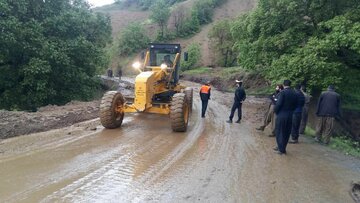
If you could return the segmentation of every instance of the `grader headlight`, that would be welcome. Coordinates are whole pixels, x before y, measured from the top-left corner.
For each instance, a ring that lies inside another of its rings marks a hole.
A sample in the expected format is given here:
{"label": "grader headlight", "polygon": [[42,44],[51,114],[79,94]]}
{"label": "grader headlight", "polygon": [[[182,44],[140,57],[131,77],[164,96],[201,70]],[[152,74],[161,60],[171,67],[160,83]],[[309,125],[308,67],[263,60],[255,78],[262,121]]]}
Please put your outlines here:
{"label": "grader headlight", "polygon": [[136,69],[140,69],[141,65],[141,63],[139,62],[134,62],[132,65],[133,68]]}
{"label": "grader headlight", "polygon": [[160,65],[161,68],[164,72],[166,70],[168,66],[166,66],[168,65],[164,63]]}
{"label": "grader headlight", "polygon": [[132,67],[140,72],[142,72],[141,67],[141,63],[137,61],[138,62],[134,62],[132,65]]}

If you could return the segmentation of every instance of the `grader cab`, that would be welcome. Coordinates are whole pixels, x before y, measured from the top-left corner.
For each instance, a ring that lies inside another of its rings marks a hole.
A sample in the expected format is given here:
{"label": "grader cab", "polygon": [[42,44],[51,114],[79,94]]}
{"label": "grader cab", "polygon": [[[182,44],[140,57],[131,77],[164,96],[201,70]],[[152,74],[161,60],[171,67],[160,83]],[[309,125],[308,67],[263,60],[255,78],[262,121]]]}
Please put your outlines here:
{"label": "grader cab", "polygon": [[[135,79],[135,93],[134,98],[124,98],[120,92],[112,91],[105,93],[102,99],[100,107],[100,121],[105,128],[113,129],[121,126],[125,113],[143,112],[170,115],[171,125],[173,131],[180,132],[186,131],[188,124],[189,118],[192,108],[193,92],[192,88],[187,88],[179,84],[179,77],[181,53],[181,49],[180,44],[150,44],[146,54],[143,54],[144,63],[136,62],[132,66],[140,72]],[[187,53],[184,53],[185,60],[187,60]]]}

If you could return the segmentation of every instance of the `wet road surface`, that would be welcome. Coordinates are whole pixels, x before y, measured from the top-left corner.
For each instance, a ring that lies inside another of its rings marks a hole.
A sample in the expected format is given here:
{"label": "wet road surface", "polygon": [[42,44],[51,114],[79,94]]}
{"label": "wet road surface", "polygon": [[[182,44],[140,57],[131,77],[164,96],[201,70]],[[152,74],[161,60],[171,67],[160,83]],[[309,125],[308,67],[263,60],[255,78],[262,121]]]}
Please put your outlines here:
{"label": "wet road surface", "polygon": [[275,140],[253,130],[255,126],[251,119],[254,113],[250,107],[256,100],[250,98],[244,106],[244,121],[240,124],[228,124],[224,122],[228,116],[232,95],[213,91],[206,119],[199,118],[200,102],[197,94],[195,94],[194,108],[187,133],[172,133],[168,116],[145,114],[126,115],[122,128],[111,130],[103,129],[97,119],[77,124],[68,128],[3,140],[0,144],[0,202],[353,202],[349,194],[350,181],[360,181],[360,160],[340,154],[306,139],[302,139],[299,145],[290,145],[286,157],[272,153]]}

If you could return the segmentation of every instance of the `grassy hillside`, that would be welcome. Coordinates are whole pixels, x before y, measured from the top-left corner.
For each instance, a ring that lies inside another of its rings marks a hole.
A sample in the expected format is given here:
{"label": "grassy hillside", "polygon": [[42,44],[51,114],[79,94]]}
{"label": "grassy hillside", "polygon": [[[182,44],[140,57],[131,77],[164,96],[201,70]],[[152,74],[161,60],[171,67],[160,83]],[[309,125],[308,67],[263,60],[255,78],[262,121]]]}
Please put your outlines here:
{"label": "grassy hillside", "polygon": [[[133,59],[131,58],[120,58],[117,53],[117,46],[116,42],[120,32],[132,22],[141,22],[147,31],[148,36],[153,39],[155,38],[158,28],[158,26],[149,20],[150,13],[148,10],[144,11],[138,8],[130,7],[125,8],[118,4],[113,4],[94,9],[93,11],[105,13],[110,16],[113,30],[112,29],[112,34],[114,41],[112,47],[109,47],[109,55],[111,63],[111,67],[115,70],[120,63],[125,69],[125,73]],[[201,53],[200,65],[205,66],[212,66],[215,60],[211,48],[211,43],[208,37],[208,33],[213,23],[217,21],[238,16],[244,12],[253,8],[255,4],[253,0],[227,0],[224,4],[217,8],[215,10],[213,17],[213,22],[204,26],[202,26],[200,32],[193,36],[182,39],[178,38],[171,41],[173,43],[180,43],[185,51],[188,45],[194,42],[200,43]],[[167,28],[170,30],[174,30],[174,16],[178,8],[182,6],[185,10],[190,11],[195,1],[196,0],[187,0],[171,6],[171,15],[169,19]]]}

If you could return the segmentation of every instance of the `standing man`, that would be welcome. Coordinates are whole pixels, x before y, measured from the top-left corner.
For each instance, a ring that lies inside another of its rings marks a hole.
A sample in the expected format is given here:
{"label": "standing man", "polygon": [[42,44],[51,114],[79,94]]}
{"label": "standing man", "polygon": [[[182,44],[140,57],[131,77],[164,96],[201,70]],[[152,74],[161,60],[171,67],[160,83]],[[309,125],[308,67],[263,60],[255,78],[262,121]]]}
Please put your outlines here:
{"label": "standing man", "polygon": [[318,117],[318,122],[316,128],[316,136],[315,140],[319,142],[321,142],[323,136],[323,143],[327,145],[330,141],[330,137],[331,137],[334,125],[334,121],[336,116],[340,116],[340,94],[336,93],[333,85],[330,85],[327,91],[323,92],[320,96],[318,102],[316,114],[319,118]]}
{"label": "standing man", "polygon": [[297,103],[296,108],[293,113],[292,122],[292,126],[291,135],[292,139],[289,143],[293,144],[297,144],[298,142],[299,134],[300,122],[301,124],[302,113],[303,107],[305,103],[305,97],[301,91],[300,89],[300,85],[299,84],[295,86],[295,92],[297,96]]}
{"label": "standing man", "polygon": [[201,117],[204,118],[205,116],[205,115],[207,108],[208,104],[208,100],[210,100],[211,91],[210,82],[209,80],[208,82],[207,82],[201,87],[200,92],[200,96],[202,103],[202,108]]}
{"label": "standing man", "polygon": [[108,78],[109,77],[113,77],[113,72],[111,68],[110,67],[107,71]]}
{"label": "standing man", "polygon": [[231,109],[231,113],[229,117],[229,120],[225,121],[228,123],[232,123],[232,120],[235,112],[237,108],[238,110],[238,119],[236,122],[236,123],[240,123],[242,116],[242,104],[245,99],[246,99],[246,95],[245,91],[242,86],[242,81],[236,80],[236,84],[237,88],[235,92],[234,102],[232,107]]}
{"label": "standing man", "polygon": [[121,80],[122,74],[122,66],[118,65],[118,69],[117,74],[119,78],[119,80]]}
{"label": "standing man", "polygon": [[263,125],[256,129],[260,131],[264,131],[265,127],[270,124],[271,128],[271,135],[270,133],[269,137],[275,137],[275,122],[276,116],[274,112],[274,110],[278,95],[283,89],[283,85],[282,84],[278,84],[275,89],[275,91],[269,98],[271,103],[270,104],[265,116],[264,120]]}
{"label": "standing man", "polygon": [[305,99],[305,103],[302,112],[302,117],[299,132],[300,135],[303,135],[305,132],[306,127],[308,119],[308,113],[311,99],[311,95],[306,93],[306,89],[305,85],[302,85],[301,88],[302,94],[303,92]]}
{"label": "standing man", "polygon": [[295,110],[297,103],[297,96],[295,92],[290,88],[291,84],[291,80],[284,80],[284,90],[279,93],[278,101],[277,102],[275,106],[275,112],[277,117],[276,119],[276,123],[275,132],[277,145],[274,149],[278,154],[283,155],[281,154],[286,154],[286,148],[290,135],[292,127],[292,115],[294,110]]}

